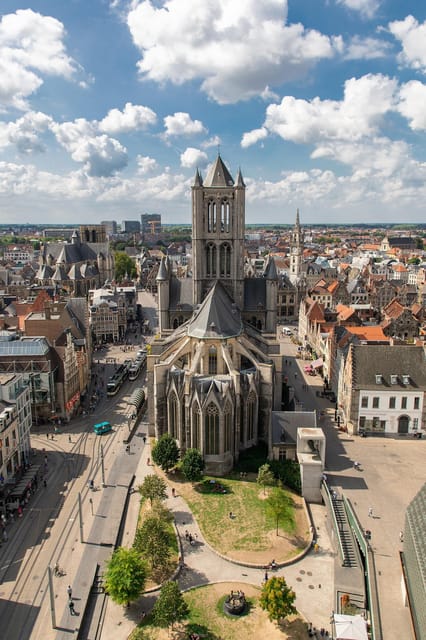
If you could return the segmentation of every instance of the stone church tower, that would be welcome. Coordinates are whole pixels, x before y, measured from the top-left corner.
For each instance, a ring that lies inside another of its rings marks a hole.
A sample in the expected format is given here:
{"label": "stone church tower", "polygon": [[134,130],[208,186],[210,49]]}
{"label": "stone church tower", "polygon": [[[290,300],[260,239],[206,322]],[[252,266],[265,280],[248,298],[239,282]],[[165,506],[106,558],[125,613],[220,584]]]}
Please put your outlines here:
{"label": "stone church tower", "polygon": [[276,307],[278,278],[274,261],[270,259],[262,277],[244,278],[245,185],[240,171],[235,182],[219,155],[204,180],[197,170],[192,191],[193,259],[192,278],[179,279],[172,274],[172,265],[167,256],[162,260],[157,277],[160,332],[152,344],[152,353],[148,357],[148,386],[150,434],[158,437],[167,432],[175,438],[182,454],[190,447],[199,449],[203,456],[208,474],[221,475],[229,473],[242,451],[263,440],[272,451],[271,413],[280,408],[281,376],[282,360],[276,340]]}
{"label": "stone church tower", "polygon": [[304,245],[304,235],[301,228],[299,216],[299,209],[297,209],[295,226],[291,235],[290,244],[290,270],[289,277],[292,282],[294,282],[298,280],[302,274],[303,253]]}

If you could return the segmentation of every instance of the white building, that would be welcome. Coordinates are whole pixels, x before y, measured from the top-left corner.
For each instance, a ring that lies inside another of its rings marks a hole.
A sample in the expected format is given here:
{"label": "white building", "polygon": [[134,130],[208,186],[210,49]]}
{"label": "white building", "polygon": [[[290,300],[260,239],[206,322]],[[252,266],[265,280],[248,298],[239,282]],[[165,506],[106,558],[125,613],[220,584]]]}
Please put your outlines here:
{"label": "white building", "polygon": [[12,373],[8,374],[0,374],[0,484],[11,482],[16,473],[30,462],[30,431],[32,420],[30,390],[28,385],[24,383],[24,377],[20,374]]}

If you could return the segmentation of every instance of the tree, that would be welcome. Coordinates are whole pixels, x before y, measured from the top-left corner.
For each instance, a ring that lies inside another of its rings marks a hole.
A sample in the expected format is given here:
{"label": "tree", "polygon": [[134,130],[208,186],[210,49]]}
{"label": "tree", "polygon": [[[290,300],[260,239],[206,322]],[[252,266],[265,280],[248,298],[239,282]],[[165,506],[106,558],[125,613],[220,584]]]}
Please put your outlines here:
{"label": "tree", "polygon": [[156,465],[157,464],[167,473],[177,462],[179,458],[179,451],[175,439],[167,433],[164,433],[159,439],[152,449],[152,458]]}
{"label": "tree", "polygon": [[136,275],[136,269],[135,264],[131,258],[124,252],[118,250],[115,254],[115,278],[120,281],[127,274],[129,278],[134,278]]}
{"label": "tree", "polygon": [[151,508],[154,501],[156,499],[161,501],[167,498],[166,484],[164,480],[160,477],[154,474],[146,476],[142,484],[138,489],[141,496],[150,500]]}
{"label": "tree", "polygon": [[201,480],[203,476],[203,472],[205,465],[203,457],[201,453],[197,448],[191,448],[187,449],[182,459],[180,467],[182,472],[185,476],[188,481],[192,482],[196,482]]}
{"label": "tree", "polygon": [[265,464],[260,466],[258,470],[257,481],[258,484],[263,487],[263,493],[265,493],[266,486],[270,486],[274,484],[275,480],[274,475],[270,468],[270,464]]}
{"label": "tree", "polygon": [[161,589],[159,597],[155,603],[152,612],[154,623],[161,628],[172,627],[175,623],[180,621],[187,617],[189,613],[189,609],[179,589],[177,582],[173,581],[167,581]]}
{"label": "tree", "polygon": [[105,583],[107,591],[114,602],[121,605],[129,605],[131,601],[135,600],[140,596],[144,589],[147,574],[145,562],[141,558],[139,553],[134,549],[129,549],[120,547],[115,550],[107,565],[105,577]]}
{"label": "tree", "polygon": [[276,534],[278,537],[279,525],[280,520],[284,530],[292,530],[294,526],[294,522],[293,501],[291,497],[287,495],[283,489],[279,488],[274,488],[272,492],[265,501],[267,511],[276,521]]}
{"label": "tree", "polygon": [[136,532],[134,543],[134,548],[146,558],[147,558],[152,568],[161,570],[168,562],[170,555],[169,533],[161,520],[154,516],[149,516],[144,521],[142,525]]}
{"label": "tree", "polygon": [[292,614],[296,614],[297,610],[293,604],[296,597],[295,593],[287,584],[284,577],[272,577],[263,585],[259,603],[261,608],[267,611],[270,621],[279,621]]}

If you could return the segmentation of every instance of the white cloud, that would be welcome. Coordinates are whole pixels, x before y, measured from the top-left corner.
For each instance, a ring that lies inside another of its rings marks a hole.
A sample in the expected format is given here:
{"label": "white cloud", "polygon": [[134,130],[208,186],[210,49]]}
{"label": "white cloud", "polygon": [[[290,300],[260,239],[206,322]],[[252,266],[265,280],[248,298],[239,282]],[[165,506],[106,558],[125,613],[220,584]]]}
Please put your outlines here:
{"label": "white cloud", "polygon": [[426,21],[421,24],[412,16],[410,15],[401,21],[396,21],[389,23],[389,30],[402,45],[402,51],[399,56],[400,62],[412,68],[421,70],[422,72],[426,72]]}
{"label": "white cloud", "polygon": [[137,156],[137,164],[138,168],[137,171],[139,175],[144,175],[151,172],[155,171],[158,167],[157,161],[155,159],[148,156]]}
{"label": "white cloud", "polygon": [[219,147],[221,143],[221,138],[217,135],[215,135],[201,143],[202,148],[207,149],[213,147]]}
{"label": "white cloud", "polygon": [[179,84],[192,80],[200,80],[202,90],[218,103],[231,103],[270,93],[270,88],[299,77],[316,62],[334,56],[336,44],[333,39],[313,30],[305,30],[302,24],[284,25],[287,18],[287,0],[217,0],[211,3],[204,0],[169,0],[160,7],[156,7],[148,0],[134,1],[127,20],[132,37],[142,56],[138,66],[142,77],[161,83],[168,81]]}
{"label": "white cloud", "polygon": [[114,134],[147,128],[147,127],[155,124],[157,120],[155,112],[151,109],[147,107],[139,105],[134,105],[128,101],[122,112],[118,109],[111,109],[108,113],[99,123],[100,130],[110,134]]}
{"label": "white cloud", "polygon": [[101,176],[108,177],[127,166],[127,151],[118,141],[103,134],[97,135],[98,128],[96,122],[90,122],[84,119],[78,119],[73,122],[68,122],[60,124],[54,123],[51,128],[60,144],[70,153],[73,160],[84,164],[84,169],[89,176]]}
{"label": "white cloud", "polygon": [[208,157],[205,152],[198,149],[192,147],[188,147],[180,156],[181,166],[187,168],[202,167],[206,165],[208,161]]}
{"label": "white cloud", "polygon": [[412,130],[426,130],[426,85],[418,81],[410,81],[401,87],[399,94],[400,100],[397,109],[403,116],[409,120],[409,124]]}
{"label": "white cloud", "polygon": [[376,13],[381,4],[381,0],[337,0],[337,3],[343,5],[347,8],[351,10],[359,12],[363,16],[367,18],[372,18]]}
{"label": "white cloud", "polygon": [[246,148],[250,146],[267,137],[269,131],[264,127],[260,127],[262,128],[255,129],[251,131],[244,133],[241,142],[241,147]]}
{"label": "white cloud", "polygon": [[19,152],[27,154],[34,152],[44,151],[45,147],[40,138],[40,134],[44,133],[49,127],[52,121],[50,117],[43,113],[39,112],[27,112],[25,115],[13,122],[4,123],[0,121],[0,148],[15,145]]}
{"label": "white cloud", "polygon": [[177,112],[170,116],[164,117],[165,133],[166,136],[176,136],[193,135],[207,132],[200,120],[192,120],[189,114],[184,112]]}
{"label": "white cloud", "polygon": [[63,41],[65,36],[65,32],[62,23],[54,18],[37,13],[29,9],[17,11],[13,14],[4,15],[0,22],[0,102],[6,107],[12,107],[22,110],[28,109],[27,98],[42,85],[43,81],[39,74],[62,76],[69,79],[75,73],[77,65],[73,59],[67,55]]}
{"label": "white cloud", "polygon": [[397,86],[396,81],[385,76],[369,74],[358,79],[352,78],[345,82],[343,101],[323,100],[317,97],[310,101],[295,98],[291,96],[285,96],[280,103],[271,105],[267,108],[264,126],[269,132],[278,134],[284,139],[300,143],[312,143],[335,139],[344,140],[357,140],[364,136],[374,134],[379,123],[385,114],[393,108]]}
{"label": "white cloud", "polygon": [[359,36],[355,36],[345,45],[344,58],[347,60],[370,59],[368,60],[386,57],[389,53],[390,49],[390,43],[374,38],[362,38]]}

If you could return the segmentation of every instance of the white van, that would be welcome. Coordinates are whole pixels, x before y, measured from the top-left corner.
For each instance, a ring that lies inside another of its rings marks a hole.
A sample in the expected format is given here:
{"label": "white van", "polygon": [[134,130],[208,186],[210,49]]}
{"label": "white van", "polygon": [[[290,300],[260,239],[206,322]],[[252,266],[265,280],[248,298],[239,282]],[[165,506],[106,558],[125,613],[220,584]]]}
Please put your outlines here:
{"label": "white van", "polygon": [[282,330],[282,334],[288,336],[294,335],[293,334],[293,332],[291,328],[289,327],[283,327]]}

